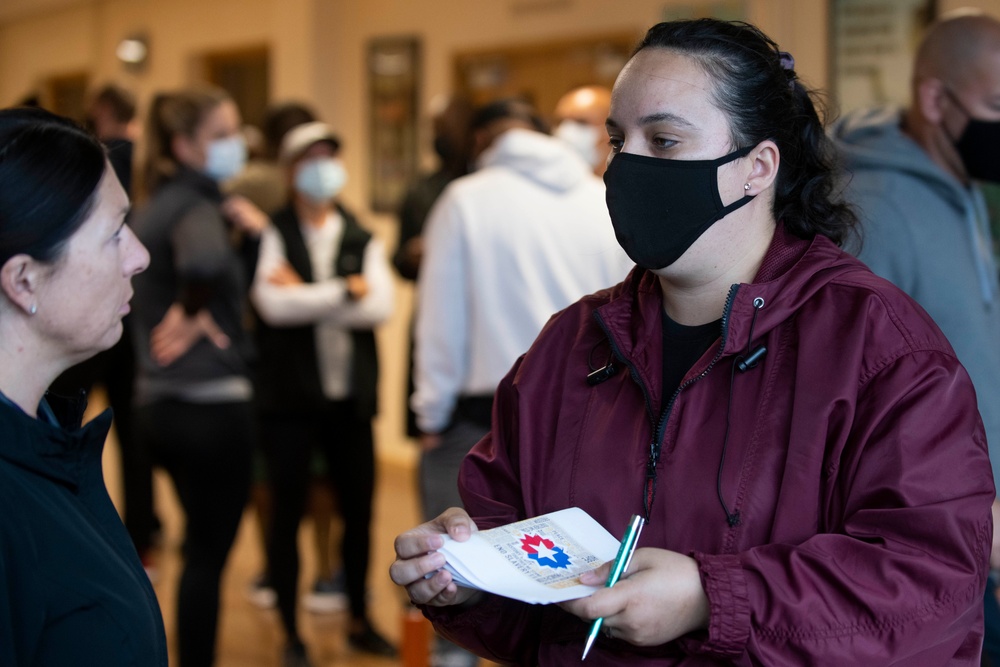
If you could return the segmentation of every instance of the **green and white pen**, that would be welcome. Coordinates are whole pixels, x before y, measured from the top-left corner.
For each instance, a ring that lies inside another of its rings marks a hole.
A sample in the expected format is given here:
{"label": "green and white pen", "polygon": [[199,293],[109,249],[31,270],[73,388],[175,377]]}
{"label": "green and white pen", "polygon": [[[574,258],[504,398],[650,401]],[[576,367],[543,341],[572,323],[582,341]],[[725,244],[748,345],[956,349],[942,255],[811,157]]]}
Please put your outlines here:
{"label": "green and white pen", "polygon": [[[610,588],[618,581],[627,568],[635,551],[645,520],[640,515],[633,515],[630,520],[621,542],[619,550],[611,568],[605,587]],[[581,660],[585,659],[595,640],[605,619],[601,617],[594,620],[591,626]]]}

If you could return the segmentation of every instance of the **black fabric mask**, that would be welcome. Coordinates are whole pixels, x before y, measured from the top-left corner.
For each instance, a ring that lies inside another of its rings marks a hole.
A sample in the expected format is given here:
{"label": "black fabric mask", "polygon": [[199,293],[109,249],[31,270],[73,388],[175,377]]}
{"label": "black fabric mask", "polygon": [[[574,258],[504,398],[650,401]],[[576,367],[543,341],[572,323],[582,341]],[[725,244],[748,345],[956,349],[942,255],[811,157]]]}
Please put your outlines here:
{"label": "black fabric mask", "polygon": [[992,182],[1000,182],[1000,121],[988,121],[974,118],[950,90],[946,89],[947,93],[968,118],[968,123],[958,140],[953,142],[968,175],[973,179]]}
{"label": "black fabric mask", "polygon": [[721,201],[717,173],[718,167],[746,155],[753,149],[751,145],[714,160],[674,160],[620,153],[612,159],[604,176],[607,204],[618,242],[633,261],[640,267],[651,270],[661,269],[674,263],[712,224],[751,201],[755,196],[747,195],[725,207]]}

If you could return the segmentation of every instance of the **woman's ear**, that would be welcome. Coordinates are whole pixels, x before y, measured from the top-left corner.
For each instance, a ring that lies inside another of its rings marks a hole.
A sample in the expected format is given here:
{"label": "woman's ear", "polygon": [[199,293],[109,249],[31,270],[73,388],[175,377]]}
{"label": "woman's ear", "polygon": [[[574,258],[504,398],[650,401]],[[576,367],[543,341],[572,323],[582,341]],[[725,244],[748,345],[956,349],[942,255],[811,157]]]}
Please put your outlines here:
{"label": "woman's ear", "polygon": [[931,77],[922,78],[917,84],[915,91],[915,103],[918,107],[922,116],[930,123],[934,125],[939,125],[943,122],[946,97],[944,83],[939,79]]}
{"label": "woman's ear", "polygon": [[746,179],[746,183],[750,186],[746,191],[746,195],[757,195],[769,188],[777,179],[780,162],[780,153],[775,143],[769,140],[764,140],[747,156],[752,160],[750,172]]}
{"label": "woman's ear", "polygon": [[42,275],[41,264],[27,254],[18,254],[7,260],[0,269],[0,289],[10,302],[28,314],[33,314],[37,308],[37,293]]}

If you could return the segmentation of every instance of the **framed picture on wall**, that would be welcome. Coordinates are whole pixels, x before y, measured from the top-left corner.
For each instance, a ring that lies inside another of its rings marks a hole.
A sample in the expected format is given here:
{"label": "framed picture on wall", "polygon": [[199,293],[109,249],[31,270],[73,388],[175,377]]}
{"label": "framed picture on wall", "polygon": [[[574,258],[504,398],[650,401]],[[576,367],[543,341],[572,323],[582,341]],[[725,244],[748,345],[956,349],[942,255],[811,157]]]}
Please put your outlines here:
{"label": "framed picture on wall", "polygon": [[913,58],[924,31],[937,14],[937,0],[831,0],[831,88],[841,112],[869,106],[888,104],[906,105],[909,101]]}
{"label": "framed picture on wall", "polygon": [[418,95],[420,75],[420,43],[417,37],[376,38],[369,42],[367,60],[370,94],[371,180],[371,208],[380,212],[396,212],[409,184],[416,176],[418,161],[417,149]]}

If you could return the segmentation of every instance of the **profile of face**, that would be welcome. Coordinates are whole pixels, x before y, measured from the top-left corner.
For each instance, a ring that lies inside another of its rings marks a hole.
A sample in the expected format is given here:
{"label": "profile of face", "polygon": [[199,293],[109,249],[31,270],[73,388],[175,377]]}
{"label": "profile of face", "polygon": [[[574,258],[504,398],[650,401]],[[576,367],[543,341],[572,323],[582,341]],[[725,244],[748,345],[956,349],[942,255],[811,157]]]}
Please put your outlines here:
{"label": "profile of face", "polygon": [[247,157],[246,144],[241,132],[241,119],[237,106],[230,100],[224,100],[206,113],[192,135],[179,134],[174,137],[172,148],[175,157],[182,164],[192,169],[206,174],[217,181],[227,180],[239,173],[245,165]]}
{"label": "profile of face", "polygon": [[39,276],[33,297],[37,310],[32,319],[40,335],[60,354],[75,360],[82,360],[115,344],[122,334],[122,319],[130,310],[129,302],[132,296],[131,278],[146,269],[149,263],[149,254],[124,221],[129,205],[128,199],[111,166],[107,164],[97,189],[95,203],[87,219],[67,241],[60,256],[49,265],[35,266]]}
{"label": "profile of face", "polygon": [[[622,154],[661,159],[691,161],[717,160],[728,155],[732,159],[711,168],[716,173],[718,192],[723,206],[741,201],[747,193],[744,186],[755,172],[755,155],[731,157],[735,149],[728,117],[713,103],[714,82],[704,69],[691,57],[669,49],[647,48],[635,55],[620,73],[613,90],[611,108],[607,126],[612,152],[609,165]],[[688,246],[684,246],[678,259],[666,267],[646,266],[659,274],[679,276],[701,267],[724,264],[727,256],[737,252],[744,236],[751,232],[730,213],[707,228]],[[679,231],[671,223],[671,212],[650,211],[649,219],[635,222],[656,227],[650,232],[657,238],[667,240]],[[713,196],[707,189],[697,192],[678,189],[670,194],[681,209],[704,205],[704,198]],[[614,175],[608,168],[609,207],[612,200]],[[635,194],[641,199],[651,195],[650,187]],[[662,184],[669,189],[669,179]]]}

